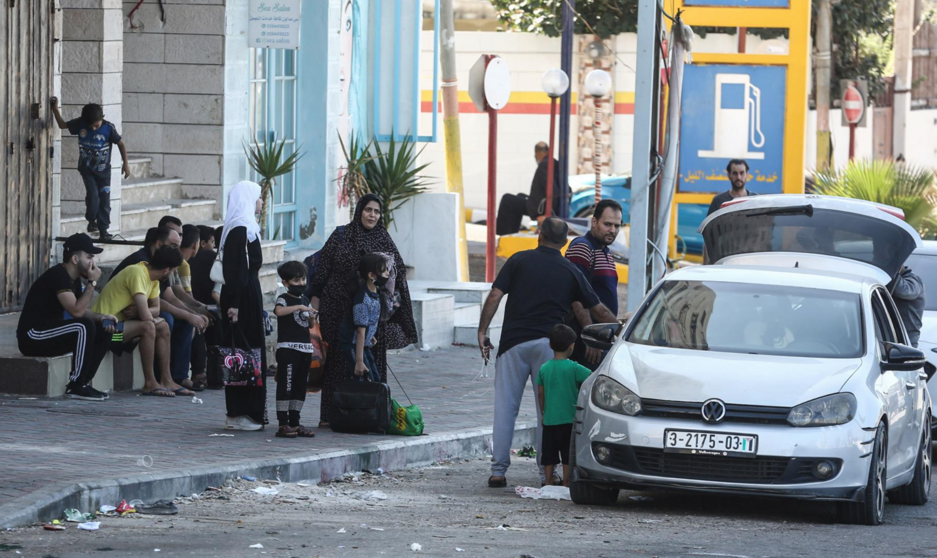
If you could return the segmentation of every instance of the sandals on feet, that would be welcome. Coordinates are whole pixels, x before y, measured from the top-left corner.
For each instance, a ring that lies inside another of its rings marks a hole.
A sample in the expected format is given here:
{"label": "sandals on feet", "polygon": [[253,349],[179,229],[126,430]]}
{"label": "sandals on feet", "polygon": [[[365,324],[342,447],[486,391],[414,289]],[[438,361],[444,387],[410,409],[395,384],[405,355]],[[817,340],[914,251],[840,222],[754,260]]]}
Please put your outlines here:
{"label": "sandals on feet", "polygon": [[298,437],[307,438],[313,438],[317,435],[315,432],[301,425],[295,428],[295,431]]}
{"label": "sandals on feet", "polygon": [[145,396],[161,397],[170,398],[175,397],[175,394],[171,391],[167,389],[163,388],[159,388],[149,391],[142,391],[140,395]]}
{"label": "sandals on feet", "polygon": [[298,434],[297,430],[291,427],[287,426],[280,426],[275,436],[281,438],[297,438]]}
{"label": "sandals on feet", "polygon": [[488,486],[491,488],[503,488],[507,486],[507,481],[505,477],[497,477],[493,476],[488,479]]}
{"label": "sandals on feet", "polygon": [[326,421],[320,421],[318,425],[318,428],[321,429],[326,429],[330,428],[330,424]]}

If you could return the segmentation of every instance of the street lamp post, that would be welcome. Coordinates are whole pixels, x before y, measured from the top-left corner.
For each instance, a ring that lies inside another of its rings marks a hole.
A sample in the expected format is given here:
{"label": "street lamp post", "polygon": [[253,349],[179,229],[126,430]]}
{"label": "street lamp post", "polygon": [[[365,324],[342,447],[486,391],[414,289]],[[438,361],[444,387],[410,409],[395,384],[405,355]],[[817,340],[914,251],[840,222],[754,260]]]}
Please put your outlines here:
{"label": "street lamp post", "polygon": [[[546,198],[545,217],[551,217],[553,206],[554,162],[554,142],[557,99],[566,93],[569,87],[569,78],[563,70],[556,68],[552,68],[544,73],[541,80],[541,84],[543,89],[551,99],[550,128],[548,146],[548,164]],[[561,187],[561,196],[563,195]]]}
{"label": "street lamp post", "polygon": [[594,116],[593,129],[594,139],[593,162],[595,173],[595,205],[602,200],[601,181],[601,172],[602,168],[601,155],[601,99],[610,93],[612,86],[611,74],[603,70],[597,69],[589,72],[585,79],[586,92],[594,98]]}

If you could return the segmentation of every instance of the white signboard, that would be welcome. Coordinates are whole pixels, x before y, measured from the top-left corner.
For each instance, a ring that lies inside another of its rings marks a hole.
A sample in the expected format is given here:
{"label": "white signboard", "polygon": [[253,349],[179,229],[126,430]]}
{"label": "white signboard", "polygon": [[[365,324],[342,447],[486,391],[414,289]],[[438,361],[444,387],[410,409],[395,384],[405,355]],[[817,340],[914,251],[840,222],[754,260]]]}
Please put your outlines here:
{"label": "white signboard", "polygon": [[255,48],[265,48],[298,49],[300,32],[300,10],[301,0],[249,0],[249,46]]}

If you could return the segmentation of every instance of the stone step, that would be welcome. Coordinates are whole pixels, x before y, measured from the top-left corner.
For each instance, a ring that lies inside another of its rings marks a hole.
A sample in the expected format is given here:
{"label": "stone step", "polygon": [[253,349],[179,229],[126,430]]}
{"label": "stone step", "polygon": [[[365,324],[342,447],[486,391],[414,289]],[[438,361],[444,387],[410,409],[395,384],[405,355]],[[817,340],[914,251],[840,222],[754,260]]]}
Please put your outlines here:
{"label": "stone step", "polygon": [[[193,223],[212,222],[215,204],[215,200],[172,199],[162,200],[163,201],[138,204],[121,204],[121,230],[126,231],[144,230],[156,226],[161,218],[167,214],[174,215],[179,218],[185,223]],[[87,222],[82,214],[63,214],[61,218],[61,236],[68,236],[81,232],[86,232]]]}
{"label": "stone step", "polygon": [[179,178],[166,178],[144,177],[127,179],[122,182],[121,189],[121,201],[124,206],[149,203],[182,198],[182,186],[183,180]]}
{"label": "stone step", "polygon": [[[418,343],[419,347],[439,348],[450,347],[453,341],[454,315],[454,298],[450,295],[421,292],[411,292],[411,299],[413,310],[413,315],[419,339]],[[476,315],[476,324],[478,319]]]}
{"label": "stone step", "polygon": [[259,270],[259,279],[262,293],[266,295],[271,295],[275,293],[280,285],[279,284],[280,280],[276,270],[279,264],[273,263],[266,264]]}
{"label": "stone step", "polygon": [[459,325],[469,323],[478,323],[481,313],[481,303],[462,302],[460,303],[455,303],[453,312],[454,322],[455,325]]}
{"label": "stone step", "polygon": [[[455,326],[454,331],[454,343],[457,344],[471,346],[478,346],[478,321],[474,323]],[[502,328],[501,325],[491,325],[488,330],[488,336],[495,347],[499,347]]]}
{"label": "stone step", "polygon": [[151,176],[151,172],[152,158],[128,155],[128,163],[130,167],[131,175],[135,178],[146,178]]}

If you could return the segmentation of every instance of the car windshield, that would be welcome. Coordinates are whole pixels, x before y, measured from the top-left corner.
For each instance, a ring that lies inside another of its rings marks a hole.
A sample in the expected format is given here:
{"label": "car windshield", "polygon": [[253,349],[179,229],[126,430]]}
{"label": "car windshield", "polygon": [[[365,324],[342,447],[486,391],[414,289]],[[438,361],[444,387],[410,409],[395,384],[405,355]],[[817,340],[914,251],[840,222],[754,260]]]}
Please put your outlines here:
{"label": "car windshield", "polygon": [[925,310],[932,311],[937,310],[937,256],[917,254],[912,254],[908,259],[905,265],[921,278],[925,287],[925,295],[929,293],[936,293],[930,296],[925,296],[925,306]]}
{"label": "car windshield", "polygon": [[705,351],[802,357],[835,358],[853,358],[861,356],[863,346],[859,295],[844,292],[783,286],[701,281],[667,281],[658,291],[638,320],[629,338],[630,342],[646,345]]}

